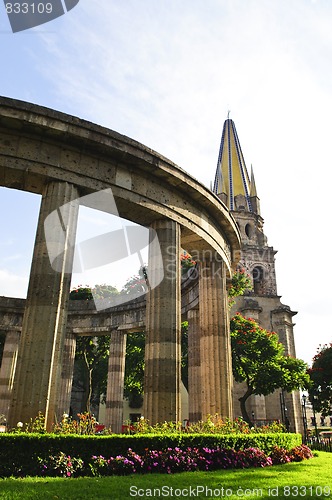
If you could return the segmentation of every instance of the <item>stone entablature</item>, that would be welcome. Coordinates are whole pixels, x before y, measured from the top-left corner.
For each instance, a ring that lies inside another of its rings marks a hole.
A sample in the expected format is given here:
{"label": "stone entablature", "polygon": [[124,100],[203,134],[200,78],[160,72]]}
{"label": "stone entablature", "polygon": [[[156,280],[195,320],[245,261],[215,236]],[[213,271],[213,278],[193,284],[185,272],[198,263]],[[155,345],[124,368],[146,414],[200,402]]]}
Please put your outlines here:
{"label": "stone entablature", "polygon": [[[91,335],[96,336],[109,334],[113,330],[119,329],[127,332],[144,330],[145,326],[145,316],[146,304],[145,296],[109,309],[97,311],[93,300],[69,301],[67,324],[67,332],[77,335]],[[22,327],[22,322],[26,301],[25,299],[6,297],[0,296],[0,331],[16,330],[20,332]],[[190,276],[186,279],[182,280],[181,293],[181,313],[184,318],[189,310],[198,308],[199,299],[198,280],[197,271],[195,271],[191,280]]]}

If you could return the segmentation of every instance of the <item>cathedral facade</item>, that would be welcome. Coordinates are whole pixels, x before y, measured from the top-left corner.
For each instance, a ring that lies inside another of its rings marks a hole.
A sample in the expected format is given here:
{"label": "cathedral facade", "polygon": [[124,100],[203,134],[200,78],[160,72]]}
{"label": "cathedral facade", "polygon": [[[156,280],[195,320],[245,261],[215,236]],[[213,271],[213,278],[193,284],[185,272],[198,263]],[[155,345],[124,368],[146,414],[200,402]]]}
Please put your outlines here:
{"label": "cathedral facade", "polygon": [[[296,357],[293,328],[293,316],[297,313],[281,302],[281,297],[277,292],[277,284],[275,266],[275,256],[276,252],[273,247],[269,245],[263,229],[264,222],[260,210],[260,201],[258,197],[253,172],[249,176],[234,122],[228,118],[224,123],[215,178],[213,188],[214,193],[226,204],[236,221],[240,230],[242,240],[241,259],[238,265],[239,269],[243,269],[252,277],[253,289],[237,299],[230,313],[240,312],[243,316],[252,318],[257,321],[260,326],[270,331],[276,332],[284,347],[286,355]],[[277,420],[282,421],[290,431],[302,432],[302,423],[300,393],[296,391],[290,394],[279,390],[266,397],[254,395],[248,400],[248,412],[257,424]],[[235,383],[233,394],[234,417],[241,415],[239,399],[245,392],[244,385]]]}

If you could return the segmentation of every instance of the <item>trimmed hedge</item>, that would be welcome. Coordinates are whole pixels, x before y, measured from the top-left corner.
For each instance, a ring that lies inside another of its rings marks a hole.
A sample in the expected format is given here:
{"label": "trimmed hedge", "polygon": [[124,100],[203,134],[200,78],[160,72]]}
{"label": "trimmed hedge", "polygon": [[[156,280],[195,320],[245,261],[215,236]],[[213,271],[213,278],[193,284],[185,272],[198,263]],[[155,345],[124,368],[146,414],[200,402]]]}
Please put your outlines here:
{"label": "trimmed hedge", "polygon": [[275,446],[289,450],[302,444],[302,438],[300,434],[283,433],[259,434],[233,434],[229,435],[207,434],[188,434],[184,433],[164,434],[108,435],[102,436],[78,435],[39,434],[27,433],[2,433],[0,437],[0,477],[36,475],[40,469],[38,458],[46,459],[51,455],[56,455],[62,452],[70,456],[80,458],[87,463],[93,455],[111,456],[125,454],[130,447],[138,454],[144,454],[146,450],[164,450],[177,447],[181,448],[194,447],[222,448],[240,450],[251,448],[258,448],[269,455]]}

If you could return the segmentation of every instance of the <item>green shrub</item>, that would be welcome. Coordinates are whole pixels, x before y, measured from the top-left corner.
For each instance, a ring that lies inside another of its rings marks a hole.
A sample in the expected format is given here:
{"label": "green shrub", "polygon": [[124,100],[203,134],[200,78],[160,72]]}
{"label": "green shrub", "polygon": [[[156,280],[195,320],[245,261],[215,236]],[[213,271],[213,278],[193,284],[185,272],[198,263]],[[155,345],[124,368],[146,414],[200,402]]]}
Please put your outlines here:
{"label": "green shrub", "polygon": [[167,448],[202,448],[206,447],[212,449],[221,448],[239,450],[251,448],[257,448],[269,455],[275,446],[289,450],[301,444],[301,435],[288,433],[256,434],[231,434],[227,435],[215,434],[198,434],[176,433],[169,434],[105,435],[75,435],[22,433],[4,433],[0,435],[0,477],[36,475],[40,469],[38,458],[48,460],[50,456],[56,456],[63,452],[66,456],[77,457],[87,464],[92,456],[99,456],[124,455],[128,449],[133,449],[137,454],[142,455],[148,450],[167,450]]}

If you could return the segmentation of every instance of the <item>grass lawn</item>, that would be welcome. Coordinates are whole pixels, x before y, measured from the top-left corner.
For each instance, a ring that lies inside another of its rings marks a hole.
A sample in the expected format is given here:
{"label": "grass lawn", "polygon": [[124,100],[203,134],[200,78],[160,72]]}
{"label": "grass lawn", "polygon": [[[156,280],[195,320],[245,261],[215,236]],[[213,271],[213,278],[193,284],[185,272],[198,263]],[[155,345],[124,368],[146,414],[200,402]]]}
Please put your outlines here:
{"label": "grass lawn", "polygon": [[169,475],[163,474],[120,476],[101,478],[47,478],[4,479],[0,480],[0,499],[22,499],[27,500],[50,499],[88,499],[101,499],[118,500],[134,498],[204,498],[215,499],[226,498],[235,499],[244,498],[249,499],[292,498],[317,499],[332,498],[332,453],[318,452],[315,458],[301,462],[258,469],[231,470],[210,472],[192,472]]}

